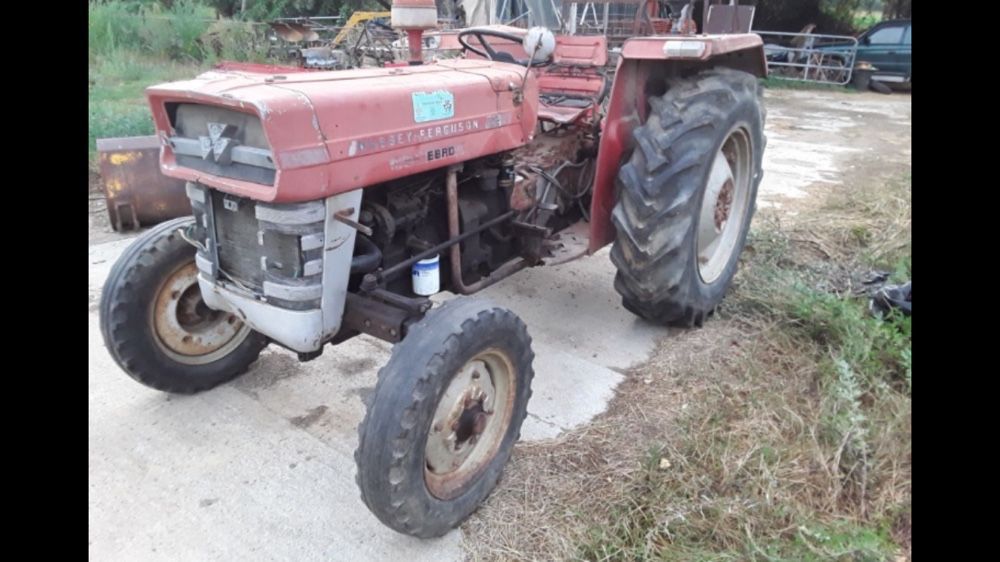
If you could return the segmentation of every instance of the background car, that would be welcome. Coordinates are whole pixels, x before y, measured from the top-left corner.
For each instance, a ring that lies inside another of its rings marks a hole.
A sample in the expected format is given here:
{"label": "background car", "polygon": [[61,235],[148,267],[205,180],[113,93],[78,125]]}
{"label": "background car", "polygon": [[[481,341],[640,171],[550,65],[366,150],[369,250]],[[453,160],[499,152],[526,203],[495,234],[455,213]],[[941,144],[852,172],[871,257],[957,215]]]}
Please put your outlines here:
{"label": "background car", "polygon": [[[858,37],[857,49],[854,61],[856,65],[863,62],[869,63],[877,69],[871,77],[873,81],[900,83],[911,83],[911,20],[891,20],[879,23],[867,30]],[[850,52],[852,44],[842,43],[817,47],[817,50],[829,53]]]}

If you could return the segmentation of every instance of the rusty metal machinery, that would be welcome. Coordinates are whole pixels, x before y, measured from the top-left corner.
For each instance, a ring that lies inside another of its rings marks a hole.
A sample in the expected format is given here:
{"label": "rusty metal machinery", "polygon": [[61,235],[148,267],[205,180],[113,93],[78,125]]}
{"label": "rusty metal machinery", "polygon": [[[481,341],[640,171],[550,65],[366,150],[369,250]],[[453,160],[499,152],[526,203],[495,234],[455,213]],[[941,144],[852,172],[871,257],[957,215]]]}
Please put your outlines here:
{"label": "rusty metal machinery", "polygon": [[186,194],[183,181],[165,176],[160,172],[159,161],[160,143],[156,136],[97,139],[97,148],[107,207],[112,228],[118,232],[133,230],[174,218],[191,214],[190,201]]}

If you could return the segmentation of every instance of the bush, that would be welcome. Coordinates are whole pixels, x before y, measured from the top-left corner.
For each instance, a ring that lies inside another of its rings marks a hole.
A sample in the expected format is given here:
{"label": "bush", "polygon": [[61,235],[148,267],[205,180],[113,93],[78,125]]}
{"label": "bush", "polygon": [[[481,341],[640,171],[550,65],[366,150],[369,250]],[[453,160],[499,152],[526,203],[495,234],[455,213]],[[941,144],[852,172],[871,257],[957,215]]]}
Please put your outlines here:
{"label": "bush", "polygon": [[218,20],[202,35],[201,42],[206,60],[228,60],[262,62],[266,60],[269,46],[265,35],[254,24],[232,20]]}
{"label": "bush", "polygon": [[834,34],[851,34],[861,30],[855,28],[855,13],[864,3],[860,0],[758,0],[755,14],[754,29],[766,31],[775,31],[798,32],[807,24],[816,24],[815,33]]}
{"label": "bush", "polygon": [[92,101],[89,106],[89,149],[92,160],[96,145],[96,139],[103,138],[137,136],[153,134],[154,128],[148,105],[139,103],[128,104],[100,101]]}
{"label": "bush", "polygon": [[109,54],[123,48],[137,48],[140,44],[140,33],[143,22],[141,15],[142,5],[137,2],[90,2],[88,12],[89,49],[93,54]]}
{"label": "bush", "polygon": [[143,48],[152,54],[162,54],[173,60],[188,60],[201,61],[205,57],[200,38],[212,24],[214,13],[212,9],[193,0],[175,0],[167,10],[158,5],[154,5],[144,10],[143,17],[144,24],[140,35],[144,41]]}
{"label": "bush", "polygon": [[90,54],[110,56],[122,50],[140,52],[167,57],[174,60],[188,60],[199,61],[204,58],[200,39],[214,19],[214,10],[194,0],[175,0],[168,8],[156,3],[129,1],[101,1],[89,3],[89,28]]}

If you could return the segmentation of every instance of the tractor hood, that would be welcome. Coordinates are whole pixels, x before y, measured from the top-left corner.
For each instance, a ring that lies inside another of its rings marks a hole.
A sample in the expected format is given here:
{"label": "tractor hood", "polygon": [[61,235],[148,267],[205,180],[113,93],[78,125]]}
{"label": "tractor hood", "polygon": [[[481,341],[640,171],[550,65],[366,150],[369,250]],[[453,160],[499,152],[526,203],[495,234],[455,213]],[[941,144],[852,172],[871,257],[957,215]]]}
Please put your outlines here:
{"label": "tractor hood", "polygon": [[480,60],[455,59],[427,65],[325,72],[291,72],[280,74],[235,70],[209,71],[192,80],[154,86],[146,90],[161,145],[161,170],[168,176],[201,183],[231,193],[263,201],[286,202],[313,200],[514,148],[529,142],[537,121],[537,87],[531,72],[524,84],[525,68],[516,65]]}

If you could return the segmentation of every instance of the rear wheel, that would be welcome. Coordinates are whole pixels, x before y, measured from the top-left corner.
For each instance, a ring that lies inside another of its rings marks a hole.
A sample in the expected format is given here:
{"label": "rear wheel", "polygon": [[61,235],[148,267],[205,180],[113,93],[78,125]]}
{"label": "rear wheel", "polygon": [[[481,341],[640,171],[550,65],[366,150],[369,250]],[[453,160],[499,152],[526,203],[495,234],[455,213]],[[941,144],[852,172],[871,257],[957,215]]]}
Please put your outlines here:
{"label": "rear wheel", "polygon": [[355,454],[358,467],[357,479],[363,501],[382,522],[399,532],[423,538],[441,536],[470,516],[496,485],[520,433],[530,394],[533,355],[525,324],[511,312],[471,297],[449,301],[409,328],[408,335],[396,345],[389,363],[380,371],[378,381],[359,431],[359,445]]}
{"label": "rear wheel", "polygon": [[198,273],[195,263],[195,249],[180,236],[179,231],[193,223],[193,218],[186,217],[161,224],[142,235],[124,252],[110,272],[102,293],[100,313],[101,328],[106,346],[119,366],[135,380],[158,390],[187,394],[205,390],[227,381],[244,372],[267,344],[267,339],[232,314],[208,308],[202,299],[197,279]]}
{"label": "rear wheel", "polygon": [[664,95],[650,99],[651,110],[647,122],[635,130],[636,149],[618,174],[619,199],[611,216],[618,232],[610,257],[618,269],[614,284],[628,310],[646,319],[666,325],[699,326],[721,301],[733,278],[752,218],[761,171],[764,113],[759,100],[759,87],[755,77],[744,72],[720,68],[703,71],[693,77],[669,79]]}

